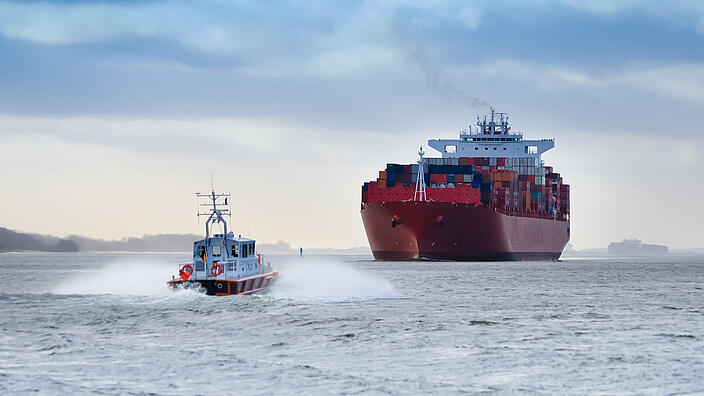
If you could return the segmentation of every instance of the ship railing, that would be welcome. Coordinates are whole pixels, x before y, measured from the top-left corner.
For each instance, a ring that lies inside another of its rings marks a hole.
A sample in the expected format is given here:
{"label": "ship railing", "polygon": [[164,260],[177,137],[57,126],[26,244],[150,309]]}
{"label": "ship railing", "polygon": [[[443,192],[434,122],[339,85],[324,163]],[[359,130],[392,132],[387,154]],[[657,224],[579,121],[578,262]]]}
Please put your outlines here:
{"label": "ship railing", "polygon": [[518,216],[532,218],[537,218],[560,221],[568,221],[568,213],[567,215],[560,213],[557,216],[553,217],[551,213],[547,212],[542,212],[522,209],[506,208],[501,208],[492,204],[489,204],[489,207],[493,209],[497,212],[505,214],[511,216]]}

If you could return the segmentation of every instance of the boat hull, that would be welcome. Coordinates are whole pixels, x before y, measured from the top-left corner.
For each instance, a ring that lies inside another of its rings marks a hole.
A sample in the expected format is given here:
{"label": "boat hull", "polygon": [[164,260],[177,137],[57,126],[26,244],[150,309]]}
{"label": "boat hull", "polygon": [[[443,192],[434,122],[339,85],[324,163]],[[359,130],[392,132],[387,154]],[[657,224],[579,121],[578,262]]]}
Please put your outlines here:
{"label": "boat hull", "polygon": [[505,214],[488,207],[446,202],[410,202],[375,202],[362,204],[361,215],[372,252],[376,260],[406,261],[420,259],[470,261],[558,260],[569,239],[569,221]]}
{"label": "boat hull", "polygon": [[206,295],[226,296],[229,295],[246,295],[260,292],[266,289],[272,285],[278,275],[278,271],[274,270],[273,272],[235,280],[223,279],[212,279],[190,280],[175,279],[167,282],[168,285],[174,289],[188,288],[202,289]]}

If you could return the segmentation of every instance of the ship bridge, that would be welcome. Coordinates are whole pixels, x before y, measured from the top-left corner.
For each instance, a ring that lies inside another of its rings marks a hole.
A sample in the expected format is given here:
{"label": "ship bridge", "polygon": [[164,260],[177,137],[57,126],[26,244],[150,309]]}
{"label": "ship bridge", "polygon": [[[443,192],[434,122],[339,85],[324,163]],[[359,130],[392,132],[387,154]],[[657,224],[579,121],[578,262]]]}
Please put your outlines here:
{"label": "ship bridge", "polygon": [[471,124],[467,129],[460,131],[459,139],[434,139],[428,140],[428,145],[441,153],[443,158],[478,157],[532,158],[539,162],[543,153],[554,147],[554,139],[523,140],[523,133],[512,133],[509,124],[509,117],[504,113],[498,113],[492,108],[489,120],[485,115],[483,120],[477,117],[477,128],[472,128]]}

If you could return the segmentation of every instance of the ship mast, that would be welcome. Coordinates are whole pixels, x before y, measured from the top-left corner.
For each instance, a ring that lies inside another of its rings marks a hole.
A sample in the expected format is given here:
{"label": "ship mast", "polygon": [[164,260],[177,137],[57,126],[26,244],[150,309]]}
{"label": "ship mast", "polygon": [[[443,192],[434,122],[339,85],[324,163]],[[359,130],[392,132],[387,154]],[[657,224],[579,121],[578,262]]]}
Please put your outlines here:
{"label": "ship mast", "polygon": [[416,183],[416,188],[414,194],[414,201],[425,201],[427,198],[426,193],[426,189],[424,173],[424,157],[423,159],[424,152],[421,146],[418,152],[419,156],[418,162],[419,166],[418,175]]}
{"label": "ship mast", "polygon": [[[212,186],[211,192],[208,194],[196,193],[197,198],[207,198],[212,202],[208,203],[200,203],[197,215],[200,219],[201,216],[209,216],[205,223],[206,233],[206,238],[210,238],[210,232],[209,225],[216,223],[223,223],[224,236],[227,237],[228,232],[227,229],[227,222],[223,216],[229,216],[231,220],[230,204],[229,199],[231,195],[228,193],[223,193],[217,194]],[[201,211],[200,207],[205,208],[209,208],[209,210]],[[218,201],[222,199],[222,203]]]}

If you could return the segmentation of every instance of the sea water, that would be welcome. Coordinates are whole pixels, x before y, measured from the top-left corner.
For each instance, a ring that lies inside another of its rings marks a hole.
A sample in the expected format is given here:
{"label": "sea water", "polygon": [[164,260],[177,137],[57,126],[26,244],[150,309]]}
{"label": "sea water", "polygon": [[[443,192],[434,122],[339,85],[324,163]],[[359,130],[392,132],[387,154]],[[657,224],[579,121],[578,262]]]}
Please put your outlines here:
{"label": "sea water", "polygon": [[267,295],[211,297],[191,291],[170,292],[164,283],[179,270],[176,264],[190,260],[188,254],[4,253],[0,255],[0,394],[203,394],[411,394],[704,394],[704,259],[698,257],[567,259],[557,262],[508,262],[486,263],[430,262],[376,262],[367,256],[267,256],[282,275]]}

